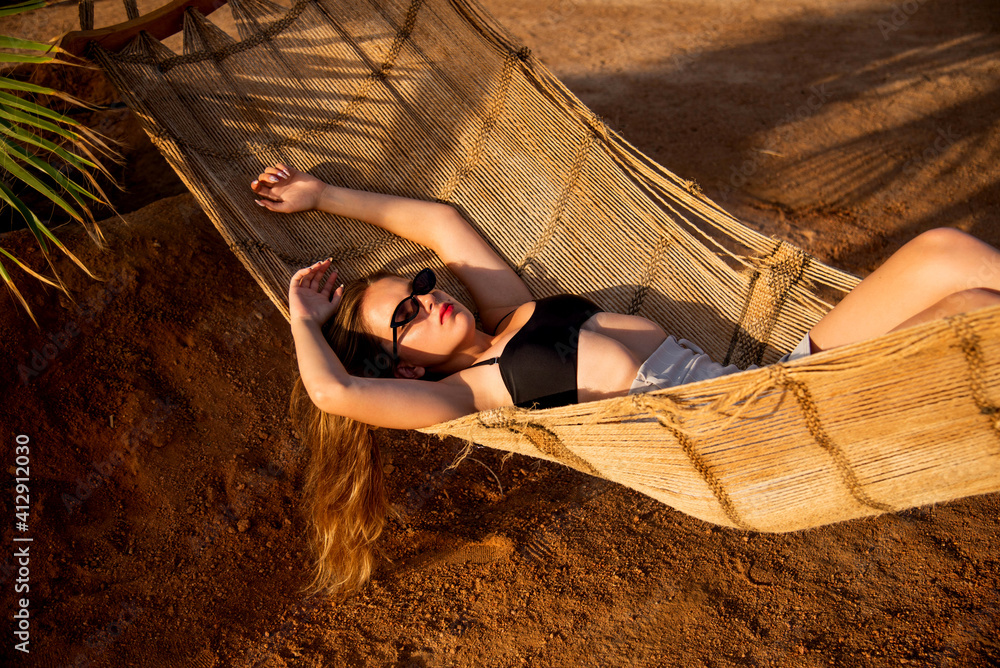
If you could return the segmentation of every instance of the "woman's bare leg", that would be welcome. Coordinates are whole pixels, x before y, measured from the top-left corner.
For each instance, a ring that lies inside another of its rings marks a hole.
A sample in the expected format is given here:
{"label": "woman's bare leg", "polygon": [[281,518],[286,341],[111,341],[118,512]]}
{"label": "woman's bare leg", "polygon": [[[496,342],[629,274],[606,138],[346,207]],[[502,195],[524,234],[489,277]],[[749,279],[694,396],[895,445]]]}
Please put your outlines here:
{"label": "woman's bare leg", "polygon": [[965,290],[946,297],[930,307],[913,316],[889,331],[897,331],[935,320],[984,307],[1000,305],[1000,292],[983,288],[975,288],[970,290]]}
{"label": "woman's bare leg", "polygon": [[921,234],[903,246],[845,297],[840,303],[818,322],[810,332],[814,353],[881,335],[903,326],[974,309],[991,302],[991,297],[974,290],[978,287],[1000,292],[1000,251],[968,234],[954,228],[937,228]]}

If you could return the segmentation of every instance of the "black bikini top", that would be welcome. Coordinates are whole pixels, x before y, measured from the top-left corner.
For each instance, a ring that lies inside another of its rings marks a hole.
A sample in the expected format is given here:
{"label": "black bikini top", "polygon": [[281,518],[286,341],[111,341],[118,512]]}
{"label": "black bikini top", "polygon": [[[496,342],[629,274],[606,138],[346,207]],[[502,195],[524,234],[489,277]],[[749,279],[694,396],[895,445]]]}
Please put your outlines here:
{"label": "black bikini top", "polygon": [[586,298],[568,294],[562,294],[536,300],[534,310],[528,321],[506,344],[500,356],[479,362],[471,366],[499,363],[503,381],[515,404],[520,407],[547,408],[577,403],[577,352],[581,327],[591,316],[603,310]]}

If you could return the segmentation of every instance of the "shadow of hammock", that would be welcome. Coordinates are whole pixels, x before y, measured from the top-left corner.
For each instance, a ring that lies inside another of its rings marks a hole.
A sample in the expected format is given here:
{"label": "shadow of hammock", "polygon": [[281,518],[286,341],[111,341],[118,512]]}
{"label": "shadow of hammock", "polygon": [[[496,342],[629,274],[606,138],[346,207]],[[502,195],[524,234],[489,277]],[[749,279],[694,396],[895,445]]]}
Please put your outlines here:
{"label": "shadow of hammock", "polygon": [[[929,227],[958,224],[994,245],[1000,245],[1000,228],[984,220],[968,221],[970,211],[995,211],[1000,199],[1000,179],[990,177],[1000,156],[996,135],[996,110],[1000,108],[1000,84],[959,96],[947,90],[956,101],[930,116],[902,106],[896,107],[900,122],[878,128],[863,124],[864,109],[873,103],[888,109],[899,91],[938,96],[969,67],[988,68],[1000,51],[995,5],[987,2],[963,2],[959,8],[950,3],[922,4],[904,28],[885,39],[877,24],[887,16],[884,9],[845,10],[833,15],[805,15],[773,22],[762,29],[765,39],[715,49],[706,37],[706,48],[684,51],[684,44],[665,46],[665,56],[650,74],[632,72],[564,78],[566,84],[587,104],[654,160],[702,184],[709,195],[720,201],[728,191],[750,188],[758,199],[772,200],[793,214],[827,214],[863,206],[866,215],[884,216],[887,207],[921,196],[920,184],[953,177],[965,166],[984,174],[983,182],[959,202],[950,201],[904,225],[875,234],[858,220],[859,233],[848,251],[838,255],[837,265],[856,272],[874,269],[873,262]],[[823,146],[794,157],[767,154],[803,119],[814,124],[810,139],[831,135]],[[859,114],[857,132],[823,130],[827,116],[840,123]],[[795,111],[807,104],[809,112],[796,120]],[[738,173],[749,165],[751,175]]]}

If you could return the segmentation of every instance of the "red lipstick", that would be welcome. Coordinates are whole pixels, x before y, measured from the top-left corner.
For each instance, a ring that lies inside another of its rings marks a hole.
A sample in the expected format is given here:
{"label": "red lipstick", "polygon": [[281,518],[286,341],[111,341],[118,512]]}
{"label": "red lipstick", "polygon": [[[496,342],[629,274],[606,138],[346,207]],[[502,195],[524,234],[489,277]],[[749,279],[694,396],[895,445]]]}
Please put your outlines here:
{"label": "red lipstick", "polygon": [[440,320],[442,324],[445,317],[452,312],[453,308],[452,304],[445,304],[441,309],[441,313]]}

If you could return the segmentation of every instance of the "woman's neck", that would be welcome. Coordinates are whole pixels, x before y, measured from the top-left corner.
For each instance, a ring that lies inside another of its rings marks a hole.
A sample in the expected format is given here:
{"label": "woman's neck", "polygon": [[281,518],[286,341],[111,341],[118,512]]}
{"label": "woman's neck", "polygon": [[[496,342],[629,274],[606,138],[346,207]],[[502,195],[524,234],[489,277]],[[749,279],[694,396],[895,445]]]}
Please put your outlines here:
{"label": "woman's neck", "polygon": [[476,328],[472,343],[460,349],[444,363],[428,370],[443,374],[452,374],[470,367],[484,353],[494,346],[497,340],[502,337],[488,334]]}

